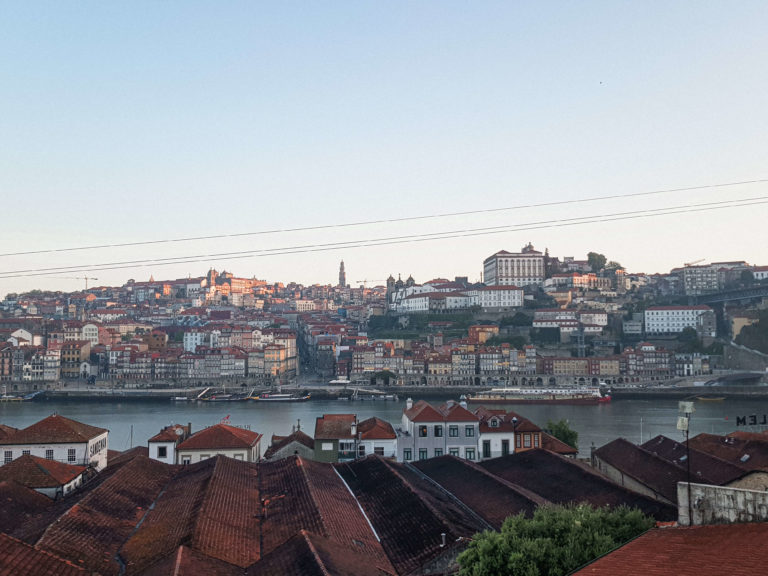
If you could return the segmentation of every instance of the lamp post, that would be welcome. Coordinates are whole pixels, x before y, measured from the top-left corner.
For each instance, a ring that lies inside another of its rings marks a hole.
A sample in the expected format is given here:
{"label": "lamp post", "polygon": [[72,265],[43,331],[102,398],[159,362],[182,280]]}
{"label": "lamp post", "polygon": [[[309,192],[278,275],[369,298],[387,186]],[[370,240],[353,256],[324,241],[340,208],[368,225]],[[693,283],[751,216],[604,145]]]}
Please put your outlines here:
{"label": "lamp post", "polygon": [[690,419],[694,410],[693,402],[689,401],[681,401],[679,404],[679,413],[684,415],[678,417],[677,429],[685,432],[686,444],[686,458],[687,480],[688,518],[688,526],[693,525],[692,508],[691,482],[690,469],[690,450],[689,441]]}
{"label": "lamp post", "polygon": [[512,419],[513,431],[513,453],[516,453],[517,449],[517,435],[516,430],[518,423],[518,418],[514,415]]}

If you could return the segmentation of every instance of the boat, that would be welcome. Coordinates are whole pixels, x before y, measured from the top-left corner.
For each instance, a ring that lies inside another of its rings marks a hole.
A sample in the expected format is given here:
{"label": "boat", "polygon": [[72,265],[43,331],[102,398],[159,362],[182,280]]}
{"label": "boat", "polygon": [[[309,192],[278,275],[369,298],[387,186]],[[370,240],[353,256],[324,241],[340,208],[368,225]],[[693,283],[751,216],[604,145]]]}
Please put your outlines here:
{"label": "boat", "polygon": [[589,405],[607,403],[611,400],[610,394],[602,394],[600,387],[576,387],[572,388],[496,388],[480,392],[466,398],[468,403],[490,403],[525,404],[558,404]]}
{"label": "boat", "polygon": [[306,401],[310,399],[310,394],[302,395],[283,393],[274,393],[266,392],[249,398],[255,401],[287,402]]}
{"label": "boat", "polygon": [[208,402],[223,402],[244,401],[248,399],[248,397],[244,395],[238,394],[217,394],[209,397],[199,398],[197,400]]}
{"label": "boat", "polygon": [[698,396],[695,398],[699,401],[708,402],[721,402],[725,400],[725,396],[715,396],[703,395],[702,396]]}

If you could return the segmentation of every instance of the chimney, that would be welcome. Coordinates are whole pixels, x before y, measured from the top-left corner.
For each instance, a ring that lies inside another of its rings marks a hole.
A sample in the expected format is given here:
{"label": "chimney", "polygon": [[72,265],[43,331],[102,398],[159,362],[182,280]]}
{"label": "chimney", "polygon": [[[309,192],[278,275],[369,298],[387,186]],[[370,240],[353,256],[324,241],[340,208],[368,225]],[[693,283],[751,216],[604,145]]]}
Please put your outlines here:
{"label": "chimney", "polygon": [[464,400],[463,400],[458,404],[465,409],[469,408],[468,407],[467,402]]}
{"label": "chimney", "polygon": [[192,434],[192,427],[191,422],[188,422],[187,429],[187,434],[191,436]]}
{"label": "chimney", "polygon": [[413,405],[413,400],[410,398],[408,398],[406,402],[406,410],[408,410],[412,409]]}
{"label": "chimney", "polygon": [[351,435],[354,437],[358,436],[357,435],[357,419],[355,416],[355,419],[351,425]]}
{"label": "chimney", "polygon": [[301,429],[301,423],[300,419],[297,419],[297,431],[300,431]]}

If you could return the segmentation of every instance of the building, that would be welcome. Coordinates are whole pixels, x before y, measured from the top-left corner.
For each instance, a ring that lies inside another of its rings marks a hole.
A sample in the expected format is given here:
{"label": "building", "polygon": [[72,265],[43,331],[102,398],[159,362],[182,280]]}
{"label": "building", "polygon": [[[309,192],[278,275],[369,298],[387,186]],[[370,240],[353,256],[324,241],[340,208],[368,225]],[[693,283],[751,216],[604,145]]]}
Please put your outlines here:
{"label": "building", "polygon": [[696,306],[656,306],[648,308],[645,312],[645,326],[646,334],[678,334],[687,328],[694,328],[700,336],[716,337],[716,328],[714,311],[709,306],[703,305]]}
{"label": "building", "polygon": [[314,453],[314,459],[321,462],[344,462],[356,459],[357,437],[357,416],[353,414],[325,414],[316,419]]}
{"label": "building", "polygon": [[24,455],[31,455],[72,465],[92,467],[99,471],[107,467],[108,430],[85,424],[54,414],[28,427],[10,434],[0,442],[0,449],[3,455],[3,464],[7,464]]}
{"label": "building", "polygon": [[156,460],[170,464],[177,464],[177,446],[191,436],[191,423],[186,426],[180,425],[173,425],[165,427],[159,433],[148,440],[149,457]]}
{"label": "building", "polygon": [[193,464],[220,455],[247,462],[259,462],[261,454],[261,443],[262,434],[246,429],[220,423],[197,432],[176,446],[177,464]]}
{"label": "building", "polygon": [[479,417],[467,410],[466,405],[450,401],[437,409],[423,400],[415,403],[409,398],[403,411],[402,427],[398,429],[397,460],[403,462],[408,462],[446,455],[450,455],[474,461],[478,460]]}
{"label": "building", "polygon": [[508,285],[518,286],[543,285],[545,278],[544,254],[534,249],[531,243],[523,247],[520,253],[511,253],[503,250],[487,258],[483,263],[484,277],[484,282],[487,286]]}
{"label": "building", "polygon": [[391,458],[396,458],[397,454],[397,435],[393,427],[390,423],[376,417],[372,417],[359,423],[357,427],[358,436],[357,453],[358,457],[361,458],[371,454]]}
{"label": "building", "polygon": [[295,456],[310,460],[314,460],[315,443],[313,438],[310,437],[299,428],[294,430],[290,435],[286,436],[272,435],[271,444],[264,455],[264,460],[269,461],[278,460]]}
{"label": "building", "polygon": [[34,456],[30,454],[26,454],[0,467],[0,482],[7,481],[12,481],[32,489],[53,499],[57,499],[66,496],[83,484],[88,469],[84,466],[68,464]]}
{"label": "building", "polygon": [[507,412],[503,410],[492,410],[481,407],[474,411],[480,422],[478,443],[480,459],[484,460],[542,447],[542,430],[531,421],[514,412]]}

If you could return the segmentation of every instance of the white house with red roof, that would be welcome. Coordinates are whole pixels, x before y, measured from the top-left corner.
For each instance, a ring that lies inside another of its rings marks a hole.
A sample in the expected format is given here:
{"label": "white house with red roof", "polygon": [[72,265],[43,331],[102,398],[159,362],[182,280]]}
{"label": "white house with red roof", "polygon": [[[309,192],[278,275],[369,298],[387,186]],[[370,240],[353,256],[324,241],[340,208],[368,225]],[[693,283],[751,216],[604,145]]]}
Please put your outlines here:
{"label": "white house with red roof", "polygon": [[177,459],[176,448],[182,442],[191,436],[191,423],[186,426],[182,425],[172,425],[164,427],[158,434],[149,439],[148,444],[149,457],[156,460],[169,464],[177,464]]}
{"label": "white house with red roof", "polygon": [[753,277],[756,281],[760,281],[764,280],[768,278],[768,266],[754,266],[752,269]]}
{"label": "white house with red roof", "polygon": [[402,426],[397,431],[398,436],[397,441],[398,461],[407,462],[448,455],[474,460],[478,459],[477,449],[478,445],[479,418],[467,409],[465,404],[451,401],[437,408],[423,400],[415,403],[409,398],[402,415]]}
{"label": "white house with red roof", "polygon": [[256,462],[260,460],[262,434],[242,428],[220,423],[197,432],[176,446],[176,464],[191,464],[202,461],[217,455],[223,455],[238,460],[249,462]]}
{"label": "white house with red roof", "polygon": [[99,471],[107,467],[108,430],[85,424],[54,414],[34,424],[9,435],[0,442],[0,450],[3,456],[3,464],[9,463],[23,455],[31,455],[68,464],[92,467]]}
{"label": "white house with red roof", "polygon": [[85,466],[75,465],[49,460],[28,454],[20,457],[0,467],[0,481],[13,481],[39,492],[53,499],[68,495],[82,484],[87,470]]}
{"label": "white house with red roof", "polygon": [[397,434],[391,424],[377,417],[372,417],[358,423],[357,427],[358,439],[358,443],[357,450],[359,458],[372,454],[391,458],[395,458],[397,454]]}

